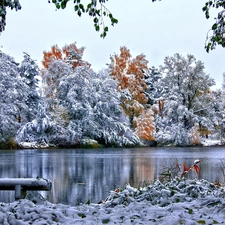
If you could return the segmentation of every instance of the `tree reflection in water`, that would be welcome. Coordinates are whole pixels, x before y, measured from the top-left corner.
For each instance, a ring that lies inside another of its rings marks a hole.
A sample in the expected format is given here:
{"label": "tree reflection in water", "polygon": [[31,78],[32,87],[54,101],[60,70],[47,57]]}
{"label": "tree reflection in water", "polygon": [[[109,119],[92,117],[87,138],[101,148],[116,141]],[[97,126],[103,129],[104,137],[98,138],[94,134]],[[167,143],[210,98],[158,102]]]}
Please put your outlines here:
{"label": "tree reflection in water", "polygon": [[[96,203],[105,199],[111,190],[118,188],[122,188],[128,183],[136,188],[139,184],[143,185],[148,184],[158,177],[163,167],[170,167],[176,159],[181,163],[185,162],[191,165],[195,159],[201,159],[202,161],[199,166],[201,167],[200,178],[206,179],[212,182],[218,180],[223,181],[223,176],[219,168],[219,163],[221,159],[225,159],[225,149],[221,148],[134,148],[130,149],[69,149],[47,150],[24,150],[10,151],[4,150],[0,152],[1,159],[0,164],[0,177],[13,177],[17,178],[40,177],[52,179],[53,187],[49,193],[41,192],[41,194],[53,203],[59,203],[75,205],[89,201]],[[14,200],[14,192],[0,191],[0,201],[8,202]],[[190,178],[195,178],[194,174],[190,174]]]}

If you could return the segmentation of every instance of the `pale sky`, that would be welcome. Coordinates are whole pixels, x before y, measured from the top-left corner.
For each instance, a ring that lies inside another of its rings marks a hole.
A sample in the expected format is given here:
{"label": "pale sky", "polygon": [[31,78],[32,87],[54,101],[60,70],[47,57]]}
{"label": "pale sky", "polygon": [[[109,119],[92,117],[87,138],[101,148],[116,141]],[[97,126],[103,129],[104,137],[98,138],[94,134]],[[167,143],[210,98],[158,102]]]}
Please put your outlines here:
{"label": "pale sky", "polygon": [[[210,20],[206,20],[202,8],[206,0],[164,0],[153,3],[151,0],[109,0],[106,5],[119,21],[117,25],[111,28],[109,21],[105,21],[109,27],[109,32],[105,39],[100,38],[100,33],[95,32],[92,20],[88,15],[83,15],[80,19],[73,10],[72,0],[65,10],[56,10],[54,5],[48,3],[48,0],[20,0],[23,9],[17,12],[9,10],[7,12],[7,22],[6,29],[0,36],[0,49],[4,52],[14,57],[17,62],[21,62],[23,58],[23,52],[27,52],[40,66],[43,55],[43,50],[49,51],[52,45],[57,44],[59,47],[76,42],[78,47],[85,47],[84,59],[91,63],[93,69],[97,71],[105,67],[110,61],[109,56],[115,53],[119,53],[120,46],[125,46],[130,50],[133,57],[141,53],[145,54],[149,63],[149,67],[162,65],[165,57],[179,53],[185,56],[187,54],[193,54],[197,60],[201,60],[205,65],[206,71],[215,80],[219,89],[221,87],[222,75],[225,70],[225,49],[219,47],[207,54],[204,48],[207,33],[213,23],[213,15]],[[91,0],[83,0],[85,4]]]}

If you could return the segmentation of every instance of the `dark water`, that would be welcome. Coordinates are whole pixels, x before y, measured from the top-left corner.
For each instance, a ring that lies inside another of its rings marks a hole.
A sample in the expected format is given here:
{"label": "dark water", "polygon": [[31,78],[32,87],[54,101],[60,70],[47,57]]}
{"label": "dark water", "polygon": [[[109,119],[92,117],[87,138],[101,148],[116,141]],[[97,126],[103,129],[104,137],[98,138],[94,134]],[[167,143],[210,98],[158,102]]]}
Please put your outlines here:
{"label": "dark water", "polygon": [[[137,187],[143,179],[147,183],[149,183],[158,177],[164,167],[171,167],[176,159],[181,163],[186,162],[187,165],[191,165],[195,159],[199,159],[203,161],[199,164],[201,171],[200,178],[206,179],[212,182],[216,180],[224,182],[224,177],[221,168],[222,165],[221,160],[225,163],[225,148],[217,147],[208,147],[206,148],[145,148],[123,149],[81,149],[39,150],[22,150],[12,151],[6,150],[0,151],[0,177],[3,178],[7,177],[12,178],[31,178],[40,177],[52,179],[53,184],[52,192],[41,192],[41,194],[53,203],[60,203],[74,205],[85,202],[89,200],[96,203],[106,198],[110,190],[114,190],[118,187],[122,188],[128,183]],[[14,197],[14,192],[0,191],[0,201],[13,201]],[[191,171],[190,178],[196,178],[195,174]]]}

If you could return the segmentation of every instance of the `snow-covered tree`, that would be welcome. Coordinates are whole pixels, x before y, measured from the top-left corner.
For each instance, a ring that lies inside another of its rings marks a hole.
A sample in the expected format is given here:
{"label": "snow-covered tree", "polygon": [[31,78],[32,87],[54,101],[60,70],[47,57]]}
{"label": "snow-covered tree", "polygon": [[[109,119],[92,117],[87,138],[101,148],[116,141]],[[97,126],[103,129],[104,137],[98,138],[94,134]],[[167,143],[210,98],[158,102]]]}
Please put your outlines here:
{"label": "snow-covered tree", "polygon": [[79,134],[81,139],[86,137],[94,139],[103,144],[116,145],[133,145],[139,142],[138,138],[137,138],[129,127],[129,123],[128,119],[123,112],[120,106],[120,96],[116,89],[117,85],[115,81],[109,75],[108,71],[101,71],[100,73],[96,73],[86,66],[82,67],[78,67],[68,76],[64,76],[61,80],[59,86],[58,99],[69,114],[70,121],[68,127],[68,129]]}
{"label": "snow-covered tree", "polygon": [[133,59],[128,48],[124,47],[120,47],[120,54],[111,56],[111,63],[109,67],[110,69],[110,75],[116,80],[118,85],[117,89],[121,94],[121,105],[126,114],[129,116],[131,125],[136,131],[140,138],[144,140],[150,141],[154,140],[153,134],[154,132],[154,119],[151,115],[149,107],[150,107],[149,102],[151,104],[153,100],[151,94],[153,94],[153,90],[149,83],[149,89],[147,93],[147,87],[146,81],[151,83],[154,75],[154,81],[158,79],[158,74],[153,72],[151,79],[149,75],[148,62],[144,54],[140,54]]}
{"label": "snow-covered tree", "polygon": [[16,137],[16,139],[18,143],[23,142],[40,142],[38,143],[44,142],[48,142],[47,140],[47,136],[46,131],[49,127],[50,125],[50,121],[47,115],[46,114],[44,104],[39,103],[38,110],[38,112],[35,119],[32,121],[25,124],[27,125],[22,126],[18,133]]}
{"label": "snow-covered tree", "polygon": [[164,66],[161,67],[161,73],[165,75],[160,84],[164,87],[163,100],[164,98],[164,108],[163,117],[158,115],[156,124],[157,128],[157,138],[162,140],[161,135],[163,133],[174,143],[180,145],[183,143],[184,145],[191,144],[191,131],[197,122],[200,130],[203,127],[208,130],[212,129],[213,125],[209,113],[209,108],[211,96],[209,88],[215,84],[214,80],[204,71],[204,65],[201,61],[197,61],[193,55],[188,55],[184,57],[179,54],[175,54],[174,56],[165,58],[164,62]]}
{"label": "snow-covered tree", "polygon": [[62,143],[68,144],[67,141],[68,141],[67,136],[67,130],[63,127],[58,125],[54,122],[46,111],[47,108],[45,103],[43,100],[39,102],[36,118],[22,126],[19,130],[16,136],[16,140],[18,144],[23,146],[22,142],[28,142],[38,144],[40,144],[44,146],[49,146],[50,144],[54,144],[56,145]]}
{"label": "snow-covered tree", "polygon": [[[17,142],[39,142],[43,141],[49,144],[55,144],[59,146],[72,146],[81,144],[84,139],[93,139],[102,144],[119,146],[128,145],[134,145],[139,143],[139,139],[130,128],[129,120],[123,111],[120,105],[120,95],[117,89],[117,83],[109,74],[108,69],[98,73],[94,72],[87,63],[81,63],[74,66],[75,61],[71,61],[71,54],[68,53],[65,58],[61,57],[57,49],[57,54],[52,54],[58,57],[47,58],[47,66],[42,72],[44,90],[42,98],[44,103],[39,108],[36,118],[21,129],[17,137]],[[79,62],[82,62],[82,58],[79,58]]]}
{"label": "snow-covered tree", "polygon": [[78,48],[76,44],[76,42],[73,43],[68,45],[66,45],[61,49],[56,45],[52,46],[50,51],[45,51],[43,52],[44,56],[42,63],[44,67],[44,68],[48,69],[48,68],[52,61],[57,60],[61,60],[68,64],[72,65],[73,68],[86,65],[90,66],[91,65],[87,62],[83,60],[83,53],[85,49],[84,47]]}
{"label": "snow-covered tree", "polygon": [[70,74],[72,70],[71,66],[61,60],[52,60],[47,69],[43,69],[42,72],[42,86],[43,92],[42,94],[45,98],[48,103],[48,106],[52,109],[50,110],[54,110],[54,108],[57,103],[56,95],[59,88],[59,83],[61,78]]}
{"label": "snow-covered tree", "polygon": [[24,60],[22,61],[19,69],[20,75],[21,76],[24,83],[28,86],[27,93],[27,98],[25,102],[29,108],[25,115],[28,121],[30,121],[34,119],[37,113],[38,105],[40,98],[39,94],[38,93],[38,77],[40,76],[39,72],[39,68],[35,61],[32,59],[31,58],[29,54],[25,53],[24,54]]}
{"label": "snow-covered tree", "polygon": [[116,80],[118,84],[118,88],[117,88],[120,92],[129,93],[130,98],[121,98],[121,104],[126,114],[130,117],[131,125],[133,125],[133,119],[141,114],[144,109],[143,103],[144,104],[148,103],[148,99],[145,94],[146,85],[144,75],[148,69],[148,65],[147,67],[148,62],[143,54],[139,55],[134,58],[132,58],[131,54],[128,48],[127,49],[125,46],[120,48],[120,55],[114,54],[116,55],[111,56],[111,63],[109,67],[110,69],[110,75]]}
{"label": "snow-covered tree", "polygon": [[150,67],[148,71],[144,73],[145,82],[146,84],[146,88],[145,93],[148,98],[148,104],[152,105],[159,101],[161,98],[163,91],[163,87],[162,87],[160,82],[162,78],[162,75],[158,69],[154,67]]}
{"label": "snow-covered tree", "polygon": [[8,142],[11,139],[13,139],[17,131],[21,125],[27,122],[26,114],[29,110],[26,102],[28,98],[27,94],[28,86],[24,83],[22,78],[19,72],[19,64],[15,62],[13,58],[6,54],[0,51],[0,97],[1,95],[0,102],[0,143]]}
{"label": "snow-covered tree", "polygon": [[225,94],[223,86],[222,89],[214,90],[211,93],[211,99],[210,103],[211,107],[211,119],[214,125],[214,135],[217,140],[220,139],[221,141],[221,143],[225,143],[225,99]]}
{"label": "snow-covered tree", "polygon": [[44,56],[42,63],[44,67],[42,71],[43,83],[43,89],[44,95],[50,103],[50,104],[53,108],[55,105],[54,101],[56,101],[55,98],[56,91],[58,88],[59,82],[62,77],[67,75],[71,73],[71,70],[76,68],[77,67],[87,65],[85,66],[90,66],[90,64],[82,59],[84,50],[85,48],[83,47],[79,48],[76,46],[76,42],[69,45],[65,45],[62,49],[60,48],[56,45],[52,46],[50,51],[45,51],[43,52]]}
{"label": "snow-covered tree", "polygon": [[155,141],[154,134],[155,130],[154,121],[154,114],[151,108],[146,108],[143,113],[138,117],[136,117],[134,121],[135,125],[135,131],[138,137],[145,143],[145,142],[148,143],[148,141]]}
{"label": "snow-covered tree", "polygon": [[225,71],[223,74],[222,85],[221,83],[222,87],[222,91],[225,92]]}

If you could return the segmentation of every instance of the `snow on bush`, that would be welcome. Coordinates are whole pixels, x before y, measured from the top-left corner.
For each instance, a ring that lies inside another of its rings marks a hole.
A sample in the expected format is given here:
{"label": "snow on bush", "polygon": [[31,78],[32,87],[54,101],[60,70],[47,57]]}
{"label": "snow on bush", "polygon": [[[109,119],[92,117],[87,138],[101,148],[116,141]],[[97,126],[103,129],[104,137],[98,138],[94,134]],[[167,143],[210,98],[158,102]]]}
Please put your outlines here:
{"label": "snow on bush", "polygon": [[95,225],[106,224],[172,224],[222,224],[225,218],[225,211],[224,188],[216,185],[205,180],[188,180],[175,178],[169,182],[163,183],[156,181],[152,184],[147,186],[137,188],[131,187],[128,183],[124,190],[111,191],[109,197],[103,202],[99,204],[85,204],[72,207],[61,204],[52,204],[42,199],[37,202],[37,195],[31,196],[31,200],[22,200],[8,204],[4,203],[0,203],[0,224],[9,225],[16,224],[20,225],[31,224],[35,225],[48,224],[62,224],[66,225],[73,224],[91,224]]}

